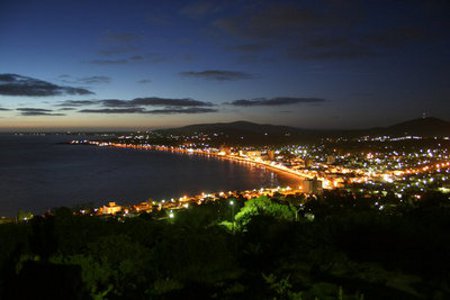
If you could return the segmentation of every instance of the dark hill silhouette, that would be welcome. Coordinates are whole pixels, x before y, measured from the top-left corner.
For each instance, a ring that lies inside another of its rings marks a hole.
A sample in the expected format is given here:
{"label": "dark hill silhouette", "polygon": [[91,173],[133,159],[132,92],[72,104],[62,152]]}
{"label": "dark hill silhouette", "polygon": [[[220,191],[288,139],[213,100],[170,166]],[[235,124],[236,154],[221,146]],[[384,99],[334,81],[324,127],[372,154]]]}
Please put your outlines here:
{"label": "dark hill silhouette", "polygon": [[200,133],[213,134],[218,134],[217,140],[229,145],[245,144],[252,145],[285,144],[295,142],[306,142],[316,140],[317,136],[314,131],[300,129],[292,127],[266,124],[260,124],[244,121],[235,121],[237,122],[225,123],[220,123],[202,124],[190,125],[178,128],[168,129],[163,130],[163,132],[178,135],[192,135]]}
{"label": "dark hill silhouette", "polygon": [[183,127],[174,129],[175,131],[182,132],[190,133],[197,132],[230,132],[228,131],[244,132],[259,133],[264,134],[266,133],[271,134],[276,134],[295,133],[300,131],[301,129],[296,128],[287,126],[283,126],[267,124],[259,124],[246,121],[235,121],[237,122],[225,123],[199,124],[194,125],[190,125]]}
{"label": "dark hill silhouette", "polygon": [[404,136],[406,135],[428,137],[441,136],[450,136],[450,122],[435,118],[429,117],[425,118],[411,120],[385,127],[356,130],[323,130],[305,129],[286,126],[266,124],[259,124],[246,121],[239,121],[227,123],[215,123],[190,125],[178,128],[166,129],[161,131],[177,135],[191,135],[201,133],[212,134],[216,133],[223,138],[224,142],[234,144],[276,144],[306,142],[313,142],[325,137],[336,137],[340,136],[351,137],[382,135],[395,136]]}
{"label": "dark hill silhouette", "polygon": [[405,134],[409,135],[426,136],[450,136],[450,122],[431,117],[426,118],[422,118],[408,121],[396,124],[386,128],[385,131],[393,135],[401,135]]}

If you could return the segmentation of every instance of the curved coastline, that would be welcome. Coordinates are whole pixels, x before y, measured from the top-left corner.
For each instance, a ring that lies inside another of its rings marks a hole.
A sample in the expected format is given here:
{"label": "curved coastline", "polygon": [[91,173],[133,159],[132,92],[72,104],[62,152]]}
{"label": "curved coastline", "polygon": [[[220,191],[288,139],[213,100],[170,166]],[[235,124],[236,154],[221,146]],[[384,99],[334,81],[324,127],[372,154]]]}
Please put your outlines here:
{"label": "curved coastline", "polygon": [[[103,147],[72,147],[65,137],[44,137],[15,137],[10,141],[11,147],[4,149],[2,153],[9,157],[8,164],[2,165],[2,182],[0,186],[5,193],[0,202],[0,216],[15,216],[20,209],[39,215],[56,207],[77,207],[88,204],[98,207],[111,201],[127,205],[144,201],[150,198],[158,200],[176,198],[180,195],[196,195],[201,192],[212,193],[225,190],[242,191],[257,188],[296,185],[296,178],[279,175],[266,168],[262,168],[243,161],[237,162],[226,161],[227,158],[173,153],[160,151],[146,151]],[[31,158],[28,160],[22,160],[23,155]]]}
{"label": "curved coastline", "polygon": [[[290,181],[295,181],[300,182],[306,179],[310,178],[310,176],[299,174],[295,171],[283,166],[272,165],[272,164],[262,161],[257,161],[248,159],[244,157],[231,155],[227,155],[199,150],[195,150],[185,149],[177,147],[160,146],[144,145],[124,144],[116,143],[109,143],[105,145],[101,144],[93,143],[99,147],[105,146],[117,148],[125,148],[130,149],[143,150],[147,151],[149,150],[175,153],[191,155],[197,155],[217,158],[235,162],[243,163],[267,169],[282,176],[290,178]],[[292,188],[294,186],[288,185]]]}

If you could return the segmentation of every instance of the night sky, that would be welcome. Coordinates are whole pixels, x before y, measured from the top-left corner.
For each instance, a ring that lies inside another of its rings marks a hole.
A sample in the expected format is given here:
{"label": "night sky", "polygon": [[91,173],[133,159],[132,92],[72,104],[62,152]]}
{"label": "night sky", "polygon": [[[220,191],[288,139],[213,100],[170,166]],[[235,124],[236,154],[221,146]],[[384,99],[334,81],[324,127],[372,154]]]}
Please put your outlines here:
{"label": "night sky", "polygon": [[165,1],[1,0],[0,5],[0,130],[39,129],[112,128],[135,129],[173,127],[187,124],[243,120],[308,128],[355,128],[383,126],[427,115],[450,120],[450,2],[446,0],[355,1],[351,0],[277,1]]}

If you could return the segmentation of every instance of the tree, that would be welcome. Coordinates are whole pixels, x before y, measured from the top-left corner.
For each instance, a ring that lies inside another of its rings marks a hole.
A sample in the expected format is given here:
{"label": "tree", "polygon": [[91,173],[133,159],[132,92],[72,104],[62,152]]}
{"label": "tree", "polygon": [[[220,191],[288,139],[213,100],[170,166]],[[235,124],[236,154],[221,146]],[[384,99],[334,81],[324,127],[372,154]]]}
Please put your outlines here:
{"label": "tree", "polygon": [[235,215],[235,219],[239,229],[243,230],[253,217],[259,215],[263,215],[270,216],[278,220],[284,220],[291,221],[295,220],[296,212],[295,208],[287,205],[282,204],[276,201],[265,196],[260,196],[260,197],[252,199],[246,202],[243,208]]}

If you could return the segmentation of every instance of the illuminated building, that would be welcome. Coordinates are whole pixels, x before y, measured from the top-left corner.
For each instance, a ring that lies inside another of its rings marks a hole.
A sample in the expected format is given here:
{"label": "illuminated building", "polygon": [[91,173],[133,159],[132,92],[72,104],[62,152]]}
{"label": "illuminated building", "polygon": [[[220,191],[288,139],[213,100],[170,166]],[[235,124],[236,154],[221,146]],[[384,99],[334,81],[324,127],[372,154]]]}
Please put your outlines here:
{"label": "illuminated building", "polygon": [[335,156],[331,155],[328,155],[327,158],[326,163],[329,164],[334,164],[336,160]]}
{"label": "illuminated building", "polygon": [[309,193],[318,194],[322,193],[323,190],[322,181],[317,179],[318,178],[315,178],[311,179],[306,179],[302,181],[302,189],[304,193]]}
{"label": "illuminated building", "polygon": [[268,150],[267,152],[268,160],[273,161],[275,160],[275,151],[273,150]]}
{"label": "illuminated building", "polygon": [[122,207],[118,205],[114,202],[109,202],[107,206],[103,206],[101,209],[101,212],[104,214],[115,214],[121,211],[122,209]]}
{"label": "illuminated building", "polygon": [[247,151],[246,153],[247,157],[256,158],[260,158],[261,156],[261,151]]}
{"label": "illuminated building", "polygon": [[304,160],[305,164],[305,168],[308,168],[312,166],[314,162],[313,159],[309,158],[307,158]]}

